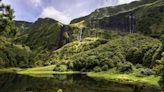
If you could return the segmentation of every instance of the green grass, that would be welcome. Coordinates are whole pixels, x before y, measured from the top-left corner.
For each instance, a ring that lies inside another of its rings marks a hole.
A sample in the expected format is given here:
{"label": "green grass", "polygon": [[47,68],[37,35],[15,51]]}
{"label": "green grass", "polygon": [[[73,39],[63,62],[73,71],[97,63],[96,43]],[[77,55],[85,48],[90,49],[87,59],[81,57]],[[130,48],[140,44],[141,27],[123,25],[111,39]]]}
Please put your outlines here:
{"label": "green grass", "polygon": [[159,86],[158,82],[160,79],[160,77],[158,76],[153,75],[149,76],[141,76],[143,77],[139,76],[135,76],[134,74],[119,74],[115,73],[103,72],[94,73],[96,72],[91,72],[86,74],[90,77],[97,78],[101,78],[109,80],[112,80],[120,82],[123,81],[121,82],[136,83],[144,83],[154,85]]}
{"label": "green grass", "polygon": [[128,83],[137,84],[141,83],[144,84],[142,83],[149,84],[159,86],[158,82],[160,79],[160,77],[158,76],[153,75],[149,76],[139,76],[137,73],[137,72],[129,74],[120,74],[111,70],[112,71],[102,72],[87,72],[89,73],[84,72],[72,71],[59,72],[53,71],[53,70],[55,66],[56,65],[53,65],[49,66],[42,67],[32,68],[28,68],[26,69],[16,68],[0,69],[0,72],[15,72],[15,73],[27,75],[35,77],[43,77],[39,75],[44,75],[61,74],[87,74],[87,76],[94,78],[100,78],[108,80],[112,80],[118,82]]}
{"label": "green grass", "polygon": [[5,73],[3,72],[8,73],[15,73],[19,74],[28,75],[34,77],[52,77],[52,74],[61,74],[59,75],[64,74],[85,74],[77,71],[71,71],[59,72],[53,71],[53,70],[56,65],[52,65],[50,66],[39,67],[33,68],[28,68],[24,69],[20,68],[6,68],[0,69],[0,73]]}
{"label": "green grass", "polygon": [[32,68],[28,68],[24,70],[26,71],[53,71],[53,70],[56,65],[51,65],[49,66],[40,67]]}
{"label": "green grass", "polygon": [[28,75],[35,74],[77,74],[81,72],[71,71],[62,72],[50,71],[31,71],[27,70],[29,71],[26,70],[24,71],[20,71],[16,73],[20,74],[24,74]]}
{"label": "green grass", "polygon": [[7,73],[13,72],[22,71],[24,69],[18,68],[2,68],[1,67],[0,72],[9,72]]}
{"label": "green grass", "polygon": [[0,72],[14,72],[20,74],[31,75],[46,74],[76,74],[81,72],[73,71],[59,72],[53,71],[53,70],[56,65],[52,65],[50,66],[39,67],[33,68],[28,68],[24,69],[18,68],[12,68],[0,69]]}

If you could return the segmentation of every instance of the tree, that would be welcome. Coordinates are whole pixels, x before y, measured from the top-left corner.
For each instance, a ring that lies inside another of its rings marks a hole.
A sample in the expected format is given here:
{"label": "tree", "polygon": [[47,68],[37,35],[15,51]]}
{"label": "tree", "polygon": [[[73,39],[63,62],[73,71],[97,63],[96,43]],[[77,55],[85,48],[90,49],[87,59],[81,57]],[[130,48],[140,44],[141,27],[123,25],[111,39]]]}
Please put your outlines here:
{"label": "tree", "polygon": [[16,31],[14,27],[14,23],[13,18],[14,18],[13,14],[14,12],[9,5],[4,5],[2,2],[2,0],[0,0],[0,35],[7,36],[7,37],[11,36],[15,36],[16,35]]}
{"label": "tree", "polygon": [[[159,84],[160,84],[163,91],[164,91],[164,66],[163,67],[162,72],[162,76],[160,81]],[[162,57],[160,61],[158,61],[164,65],[164,64],[164,51],[162,54]]]}

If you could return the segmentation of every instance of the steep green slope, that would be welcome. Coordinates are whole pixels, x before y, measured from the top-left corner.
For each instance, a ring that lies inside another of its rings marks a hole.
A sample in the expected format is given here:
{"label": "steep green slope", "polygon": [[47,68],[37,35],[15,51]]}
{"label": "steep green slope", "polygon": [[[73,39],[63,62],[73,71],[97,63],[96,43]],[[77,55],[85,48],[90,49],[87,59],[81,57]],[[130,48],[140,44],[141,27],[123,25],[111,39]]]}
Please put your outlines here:
{"label": "steep green slope", "polygon": [[19,31],[26,31],[33,23],[32,22],[20,21],[15,21],[15,24]]}
{"label": "steep green slope", "polygon": [[[139,1],[133,2],[129,4],[112,7],[107,7],[99,9],[87,16],[86,17],[73,20],[72,23],[77,23],[81,21],[85,21],[83,22],[86,26],[96,28],[94,27],[105,29],[110,29],[124,32],[125,31],[129,31],[130,25],[134,25],[135,29],[135,32],[139,32],[149,36],[161,38],[163,39],[163,35],[160,34],[164,34],[164,25],[163,27],[164,21],[164,1],[162,0],[143,0]],[[129,18],[129,16],[133,16],[135,17],[134,24],[131,24]]]}
{"label": "steep green slope", "polygon": [[139,1],[135,1],[131,3],[127,4],[120,5],[118,6],[110,7],[106,7],[98,9],[97,9],[89,15],[84,17],[78,18],[71,21],[71,25],[73,23],[77,23],[84,20],[84,21],[88,22],[95,19],[100,19],[104,17],[109,17],[119,13],[131,10],[136,8],[137,7],[143,6],[143,5],[151,3],[156,1],[158,0],[141,0]]}
{"label": "steep green slope", "polygon": [[72,35],[72,33],[74,29],[74,28],[69,27],[71,26],[64,25],[60,23],[59,22],[49,18],[41,19],[41,18],[39,19],[28,28],[27,31],[22,34],[24,35],[22,35],[15,41],[23,43],[29,46],[33,49],[38,49],[43,50],[45,49],[50,50],[54,50],[60,48],[60,47],[74,39]]}
{"label": "steep green slope", "polygon": [[[159,40],[148,37],[142,36],[138,34],[132,34],[124,37],[116,38],[104,44],[105,43],[102,44],[100,39],[100,44],[93,47],[93,43],[92,43],[94,40],[89,42],[92,44],[87,44],[89,43],[85,40],[81,42],[73,42],[54,52],[52,57],[47,61],[52,62],[56,63],[54,64],[59,64],[59,70],[65,66],[62,65],[66,65],[65,68],[67,65],[67,68],[80,71],[91,71],[95,70],[96,71],[107,70],[112,68],[116,68],[117,70],[118,71],[123,72],[127,72],[132,71],[135,67],[139,67],[143,68],[144,67],[152,70],[157,73],[161,70],[162,66],[155,61],[160,58],[160,54],[162,50],[162,44]],[[87,48],[89,49],[82,49],[80,48],[82,46]],[[144,73],[150,70],[146,70],[142,72]],[[78,47],[80,43],[81,44],[80,47]],[[96,40],[96,42],[94,44],[98,42]]]}
{"label": "steep green slope", "polygon": [[75,23],[85,20],[85,22],[88,22],[95,19],[100,19],[104,17],[109,17],[121,12],[127,11],[137,7],[142,6],[142,5],[151,3],[157,0],[141,0],[139,1],[135,1],[129,4],[125,4],[117,6],[111,7],[106,7],[98,9],[97,9],[89,15],[84,17],[78,18],[71,21],[71,25],[73,23]]}

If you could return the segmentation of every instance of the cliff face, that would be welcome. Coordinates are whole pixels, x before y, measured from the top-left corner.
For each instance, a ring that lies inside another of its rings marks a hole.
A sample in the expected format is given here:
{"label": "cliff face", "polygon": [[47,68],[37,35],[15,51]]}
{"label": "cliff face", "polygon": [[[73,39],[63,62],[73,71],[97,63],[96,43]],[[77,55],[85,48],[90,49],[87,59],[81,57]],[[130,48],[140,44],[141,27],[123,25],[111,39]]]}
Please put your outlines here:
{"label": "cliff face", "polygon": [[106,7],[98,9],[97,9],[89,15],[79,18],[75,19],[71,21],[71,25],[72,23],[76,23],[79,22],[83,20],[87,21],[95,19],[101,19],[101,18],[114,15],[120,12],[127,11],[132,9],[143,5],[152,3],[158,0],[141,0],[139,1],[135,1],[129,4],[125,4],[112,7]]}
{"label": "cliff face", "polygon": [[134,32],[135,30],[135,28],[136,20],[134,15],[129,13],[123,13],[113,16],[109,17],[105,17],[101,19],[89,21],[91,22],[88,24],[88,26],[93,27],[102,28],[100,29],[105,29],[118,30],[116,31],[120,30],[124,32]]}
{"label": "cliff face", "polygon": [[[77,19],[73,20],[71,23],[79,22],[81,21],[85,21],[85,24],[89,27],[95,28],[95,27],[103,29],[110,29],[119,31],[124,32],[129,32],[133,31],[140,32],[146,35],[156,36],[160,37],[161,36],[159,35],[164,33],[163,26],[164,14],[163,9],[164,11],[164,1],[162,0],[142,0],[140,1],[136,1],[129,4],[122,5],[113,7],[107,7],[99,9],[87,16]],[[158,31],[157,29],[158,27]]]}

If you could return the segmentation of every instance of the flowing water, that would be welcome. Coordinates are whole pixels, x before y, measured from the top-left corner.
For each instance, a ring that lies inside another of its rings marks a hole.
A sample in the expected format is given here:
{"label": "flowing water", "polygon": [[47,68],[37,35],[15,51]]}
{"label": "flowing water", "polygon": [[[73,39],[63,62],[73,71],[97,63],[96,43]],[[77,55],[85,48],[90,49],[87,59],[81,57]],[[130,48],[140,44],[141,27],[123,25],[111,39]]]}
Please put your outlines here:
{"label": "flowing water", "polygon": [[129,84],[122,84],[105,80],[101,79],[97,79],[88,77],[85,75],[76,74],[72,75],[38,75],[34,77],[29,76],[25,75],[21,75],[10,73],[1,73],[0,76],[0,92],[160,92],[159,89],[153,86],[146,86],[140,85],[140,86]]}

